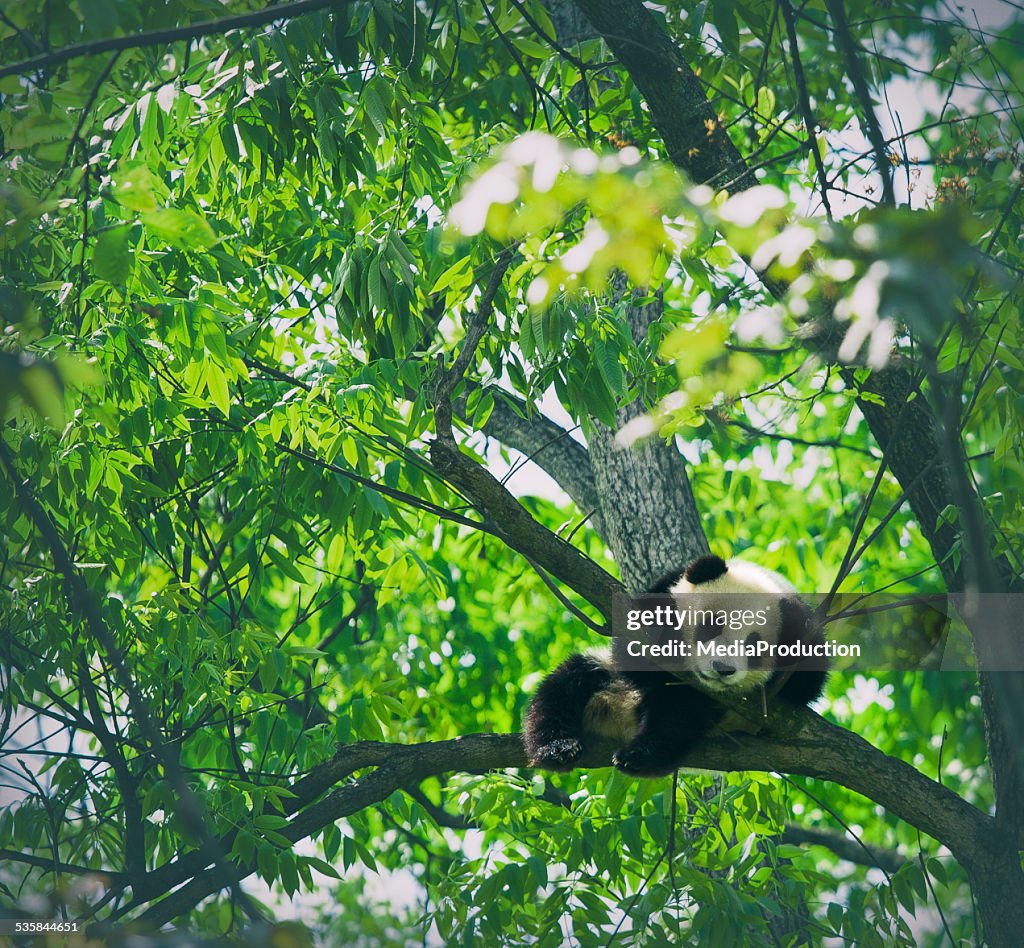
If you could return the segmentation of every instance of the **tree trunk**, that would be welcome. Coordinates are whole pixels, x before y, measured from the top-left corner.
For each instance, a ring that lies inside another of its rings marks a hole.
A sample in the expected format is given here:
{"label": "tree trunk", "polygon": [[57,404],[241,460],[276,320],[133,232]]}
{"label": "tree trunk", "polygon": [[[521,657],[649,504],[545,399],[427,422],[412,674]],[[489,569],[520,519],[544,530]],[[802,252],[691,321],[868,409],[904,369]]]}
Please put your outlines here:
{"label": "tree trunk", "polygon": [[[638,399],[616,411],[616,430],[593,421],[588,436],[589,455],[606,539],[618,564],[625,587],[632,592],[641,592],[667,573],[679,569],[695,557],[707,553],[709,549],[687,473],[685,461],[675,444],[653,439],[626,449],[615,441],[617,431],[630,420],[644,413],[649,408]],[[634,342],[645,348],[648,327],[662,315],[662,301],[659,294],[653,301],[644,305],[627,305],[626,316]],[[629,292],[625,278],[620,275],[612,280],[612,291],[617,305]]]}
{"label": "tree trunk", "polygon": [[962,860],[967,873],[972,891],[977,901],[983,932],[983,943],[993,948],[1018,948],[1024,940],[1024,875],[1021,871],[1019,854],[1014,841],[993,842],[990,847],[979,847],[983,852],[978,860]]}

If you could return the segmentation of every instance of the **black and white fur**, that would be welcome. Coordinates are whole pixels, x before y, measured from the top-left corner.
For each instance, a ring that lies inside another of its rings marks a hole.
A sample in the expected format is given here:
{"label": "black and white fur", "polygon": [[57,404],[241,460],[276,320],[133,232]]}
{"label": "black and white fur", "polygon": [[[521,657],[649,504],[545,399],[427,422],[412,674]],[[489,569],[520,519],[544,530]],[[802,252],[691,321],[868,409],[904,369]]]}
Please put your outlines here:
{"label": "black and white fur", "polygon": [[[620,743],[612,763],[626,774],[653,777],[671,773],[729,710],[729,704],[759,689],[769,690],[784,676],[776,697],[796,705],[805,705],[820,695],[827,674],[822,659],[799,661],[782,668],[742,657],[690,659],[683,677],[666,670],[629,670],[606,649],[599,652],[573,655],[543,680],[528,709],[523,733],[530,766],[559,771],[571,770],[584,751],[588,736]],[[706,625],[681,630],[680,636],[689,643],[717,639],[725,643],[757,636],[778,644],[819,643],[825,641],[809,607],[800,599],[794,587],[778,574],[743,560],[704,556],[691,563],[682,573],[671,574],[647,592],[687,595],[687,606],[698,600],[701,608],[730,608],[728,595],[737,593],[765,595],[779,607],[769,610],[769,624],[734,631]]]}

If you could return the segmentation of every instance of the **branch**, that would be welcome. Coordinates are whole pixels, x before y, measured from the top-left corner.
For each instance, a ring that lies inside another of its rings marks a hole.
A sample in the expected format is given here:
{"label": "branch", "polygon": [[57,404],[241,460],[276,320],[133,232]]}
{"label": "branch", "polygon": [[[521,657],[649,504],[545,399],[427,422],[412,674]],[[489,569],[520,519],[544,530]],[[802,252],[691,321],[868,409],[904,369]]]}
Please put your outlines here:
{"label": "branch", "polygon": [[788,42],[798,94],[799,105],[804,121],[814,165],[818,177],[822,203],[827,218],[830,222],[834,219],[828,195],[829,183],[817,140],[815,129],[816,121],[812,110],[801,58],[796,30],[796,18],[789,0],[779,0],[787,30]]}
{"label": "branch", "polygon": [[103,869],[99,869],[57,861],[51,857],[45,857],[8,849],[0,849],[0,860],[15,862],[39,868],[47,872],[60,873],[72,875],[103,875],[117,885],[122,886],[128,883],[128,876],[124,873]]}
{"label": "branch", "polygon": [[462,379],[476,351],[486,332],[496,297],[505,275],[515,256],[514,248],[505,248],[497,257],[486,286],[482,292],[475,311],[470,318],[460,350],[451,368],[447,372],[442,372],[435,391],[435,415],[438,437],[451,438],[451,398],[455,387]]}
{"label": "branch", "polygon": [[438,438],[430,447],[430,457],[435,469],[461,492],[479,509],[485,512],[493,526],[493,532],[512,548],[538,563],[548,572],[577,592],[610,620],[613,594],[620,585],[611,575],[570,544],[540,524],[501,484],[485,467],[460,451],[457,445]]}
{"label": "branch", "polygon": [[431,801],[420,786],[406,788],[406,793],[425,810],[432,820],[440,826],[451,829],[462,830],[479,828],[476,823],[456,813],[452,813],[444,809],[444,807]]}
{"label": "branch", "polygon": [[780,838],[783,843],[802,846],[822,846],[841,858],[855,864],[880,868],[889,873],[896,873],[907,861],[903,855],[893,850],[863,844],[842,834],[789,824],[785,827]]}
{"label": "branch", "polygon": [[875,114],[867,81],[841,0],[826,0],[826,5],[835,28],[834,33],[847,65],[847,71],[863,113],[868,138],[874,151],[875,163],[882,180],[883,202],[891,205],[895,203],[891,169],[885,139]]}
{"label": "branch", "polygon": [[486,329],[497,293],[515,252],[507,248],[499,255],[452,368],[441,374],[435,389],[434,407],[436,439],[430,446],[430,460],[435,470],[467,498],[492,524],[494,533],[510,546],[576,591],[610,619],[612,611],[612,595],[619,584],[613,577],[574,547],[539,523],[483,465],[462,452],[455,439],[452,427],[452,392],[464,374]]}
{"label": "branch", "polygon": [[184,39],[192,40],[241,28],[260,25],[301,15],[321,9],[347,4],[347,0],[295,0],[295,2],[272,5],[248,13],[181,26],[106,38],[68,46],[21,60],[0,68],[0,78],[15,75],[24,75],[30,72],[62,64],[76,58],[112,51],[119,51],[147,46],[161,45]]}
{"label": "branch", "polygon": [[[587,514],[598,508],[598,497],[587,449],[572,437],[569,431],[542,415],[530,409],[525,401],[506,391],[493,389],[493,409],[481,429],[484,434],[521,453],[548,473],[566,492],[583,514]],[[461,417],[465,419],[467,394],[454,398],[453,409]],[[598,533],[602,533],[600,518],[596,514],[589,521]]]}
{"label": "branch", "polygon": [[[960,861],[969,864],[981,862],[994,834],[994,821],[949,790],[902,761],[886,755],[852,732],[831,724],[812,711],[777,706],[767,720],[765,736],[727,735],[702,745],[683,762],[686,767],[722,771],[773,771],[831,780],[876,800],[897,816],[946,845]],[[296,796],[285,801],[289,811],[301,810],[280,832],[293,842],[312,836],[326,826],[367,807],[377,805],[397,790],[407,790],[425,779],[453,772],[477,772],[526,767],[526,758],[520,734],[474,734],[450,740],[411,745],[365,742],[340,747],[335,756],[290,788]],[[191,861],[189,882],[142,913],[139,922],[155,925],[165,925],[229,883],[221,868],[205,870],[208,863],[190,853],[180,862]],[[590,749],[581,766],[608,767],[612,748],[604,745]],[[311,799],[339,780],[370,766],[374,771],[335,789],[313,803]],[[255,861],[238,866],[238,873],[244,877],[257,869]],[[750,710],[759,719],[759,709]],[[865,855],[858,845],[861,862]]]}

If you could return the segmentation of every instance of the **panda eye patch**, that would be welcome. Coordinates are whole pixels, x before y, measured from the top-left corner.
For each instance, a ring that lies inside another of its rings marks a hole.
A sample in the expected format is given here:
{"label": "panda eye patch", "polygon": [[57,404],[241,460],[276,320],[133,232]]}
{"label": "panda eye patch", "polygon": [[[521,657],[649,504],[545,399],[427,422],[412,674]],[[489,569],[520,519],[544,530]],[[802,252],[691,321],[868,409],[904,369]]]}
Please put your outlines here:
{"label": "panda eye patch", "polygon": [[719,625],[712,621],[702,621],[698,627],[697,632],[697,640],[703,642],[707,642],[719,637],[724,630],[724,626]]}
{"label": "panda eye patch", "polygon": [[761,636],[756,632],[752,632],[748,634],[745,640],[745,644],[752,646],[756,646],[761,640]]}

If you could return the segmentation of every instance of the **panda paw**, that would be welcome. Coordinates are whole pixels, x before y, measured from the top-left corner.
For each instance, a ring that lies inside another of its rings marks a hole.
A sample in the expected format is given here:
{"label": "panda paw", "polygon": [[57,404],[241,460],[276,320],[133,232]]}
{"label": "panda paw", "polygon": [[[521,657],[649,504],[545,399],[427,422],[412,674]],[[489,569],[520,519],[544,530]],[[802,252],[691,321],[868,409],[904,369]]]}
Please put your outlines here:
{"label": "panda paw", "polygon": [[549,742],[537,748],[531,756],[531,766],[550,771],[570,771],[584,750],[582,744],[579,740],[571,738],[561,738]]}
{"label": "panda paw", "polygon": [[677,755],[671,754],[662,748],[645,742],[631,744],[617,751],[612,758],[613,764],[624,774],[640,777],[660,777],[671,773],[677,768]]}

